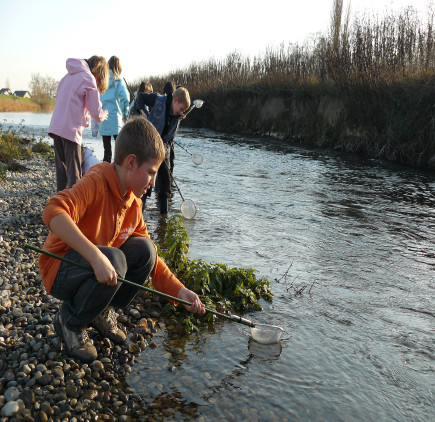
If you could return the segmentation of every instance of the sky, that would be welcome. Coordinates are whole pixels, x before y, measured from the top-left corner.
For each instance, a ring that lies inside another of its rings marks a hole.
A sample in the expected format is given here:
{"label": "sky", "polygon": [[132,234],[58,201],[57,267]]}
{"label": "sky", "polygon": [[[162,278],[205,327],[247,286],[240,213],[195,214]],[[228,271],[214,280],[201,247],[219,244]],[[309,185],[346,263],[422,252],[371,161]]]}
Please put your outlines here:
{"label": "sky", "polygon": [[[123,69],[122,76],[130,83],[149,76],[165,75],[177,69],[184,69],[194,62],[199,63],[213,59],[220,60],[236,50],[245,56],[262,56],[267,48],[292,43],[301,45],[318,34],[326,34],[329,26],[333,0],[221,0],[215,2],[200,0],[156,0],[152,2],[144,0],[0,0],[0,88],[10,86],[11,90],[28,90],[32,74],[38,74],[60,80],[66,73],[65,62],[69,57],[88,58],[94,55],[103,55],[107,60],[113,55],[119,56]],[[434,7],[434,0],[344,0],[345,8],[350,3],[351,17],[360,16],[364,13],[382,15],[387,11],[397,11],[411,5],[422,14]]]}

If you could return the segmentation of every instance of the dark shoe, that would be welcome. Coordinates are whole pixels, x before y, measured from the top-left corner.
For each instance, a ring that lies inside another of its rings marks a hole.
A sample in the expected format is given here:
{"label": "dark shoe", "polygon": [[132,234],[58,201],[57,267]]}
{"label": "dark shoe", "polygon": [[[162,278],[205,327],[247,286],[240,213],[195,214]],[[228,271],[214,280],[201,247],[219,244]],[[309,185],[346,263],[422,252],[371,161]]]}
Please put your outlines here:
{"label": "dark shoe", "polygon": [[67,328],[62,319],[60,312],[58,312],[53,322],[55,330],[64,343],[66,347],[68,354],[81,360],[81,361],[89,363],[93,361],[97,358],[97,352],[93,344],[92,340],[90,340],[86,329],[83,329],[78,332],[75,332]]}
{"label": "dark shoe", "polygon": [[126,336],[124,332],[118,328],[117,321],[117,317],[115,312],[113,308],[109,307],[108,309],[94,319],[91,324],[103,336],[108,338],[116,344],[120,344],[126,340]]}

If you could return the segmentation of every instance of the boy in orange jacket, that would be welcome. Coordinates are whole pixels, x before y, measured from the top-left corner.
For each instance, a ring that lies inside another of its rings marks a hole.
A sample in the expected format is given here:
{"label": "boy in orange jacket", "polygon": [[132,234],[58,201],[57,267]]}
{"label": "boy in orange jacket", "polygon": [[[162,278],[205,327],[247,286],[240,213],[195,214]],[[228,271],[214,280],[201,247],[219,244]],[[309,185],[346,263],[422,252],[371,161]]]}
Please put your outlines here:
{"label": "boy in orange jacket", "polygon": [[93,272],[84,270],[66,262],[41,254],[39,261],[40,271],[44,286],[50,294],[63,301],[61,308],[54,321],[55,330],[64,342],[69,354],[87,363],[97,358],[97,352],[87,334],[86,327],[91,324],[102,334],[118,344],[126,339],[124,332],[118,328],[113,307],[126,307],[137,293],[137,288],[117,282],[117,275],[139,284],[144,284],[149,274],[156,289],[192,303],[188,310],[203,315],[206,310],[196,294],[185,287],[172,273],[161,258],[157,256],[156,248],[150,239],[143,219],[141,197],[148,188],[154,185],[157,171],[165,156],[162,139],[152,124],[140,117],[131,120],[122,128],[117,139],[113,164],[103,162],[94,166],[71,189],[61,191],[50,199],[43,213],[43,221],[51,229],[44,246],[46,250],[74,261],[92,266]]}

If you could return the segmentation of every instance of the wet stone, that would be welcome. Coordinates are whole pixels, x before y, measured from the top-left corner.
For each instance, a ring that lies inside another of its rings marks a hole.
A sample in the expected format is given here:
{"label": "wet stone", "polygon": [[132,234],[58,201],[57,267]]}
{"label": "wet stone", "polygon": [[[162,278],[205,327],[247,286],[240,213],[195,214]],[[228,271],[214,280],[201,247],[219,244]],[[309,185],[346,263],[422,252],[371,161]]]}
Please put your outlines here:
{"label": "wet stone", "polygon": [[140,312],[136,309],[132,308],[134,309],[131,309],[129,313],[130,313],[130,314],[133,318],[140,319],[141,317],[141,316]]}
{"label": "wet stone", "polygon": [[3,416],[7,417],[11,417],[18,413],[19,409],[19,404],[15,401],[11,401],[7,403],[6,403],[1,410],[0,414]]}
{"label": "wet stone", "polygon": [[100,385],[103,390],[104,391],[108,391],[110,389],[110,385],[107,381],[103,380],[100,384]]}
{"label": "wet stone", "polygon": [[128,317],[124,315],[120,315],[117,317],[117,321],[123,324],[126,324],[128,321]]}
{"label": "wet stone", "polygon": [[15,318],[21,317],[23,314],[22,310],[19,308],[14,308],[12,312]]}
{"label": "wet stone", "polygon": [[4,394],[5,400],[8,402],[12,401],[16,401],[20,396],[20,393],[17,387],[11,387],[7,389]]}
{"label": "wet stone", "polygon": [[38,414],[38,418],[39,422],[48,422],[49,419],[48,418],[47,414],[42,410],[40,410]]}
{"label": "wet stone", "polygon": [[57,367],[53,369],[53,374],[58,378],[64,378],[64,373],[62,369],[63,368]]}
{"label": "wet stone", "polygon": [[41,411],[45,412],[47,416],[51,416],[54,415],[54,411],[50,404],[48,402],[45,402],[41,403],[41,408],[40,406]]}
{"label": "wet stone", "polygon": [[44,374],[38,379],[38,383],[44,386],[48,385],[52,383],[52,376],[49,374]]}
{"label": "wet stone", "polygon": [[84,397],[86,399],[93,400],[98,395],[98,391],[94,389],[90,389],[85,392]]}
{"label": "wet stone", "polygon": [[68,385],[66,388],[66,393],[68,397],[73,398],[77,398],[78,396],[78,390],[77,386],[73,385]]}
{"label": "wet stone", "polygon": [[32,389],[28,388],[26,388],[22,391],[21,396],[21,398],[23,401],[26,407],[29,408],[35,403],[35,395]]}
{"label": "wet stone", "polygon": [[92,363],[92,367],[95,371],[99,372],[104,370],[104,366],[102,362],[97,360]]}

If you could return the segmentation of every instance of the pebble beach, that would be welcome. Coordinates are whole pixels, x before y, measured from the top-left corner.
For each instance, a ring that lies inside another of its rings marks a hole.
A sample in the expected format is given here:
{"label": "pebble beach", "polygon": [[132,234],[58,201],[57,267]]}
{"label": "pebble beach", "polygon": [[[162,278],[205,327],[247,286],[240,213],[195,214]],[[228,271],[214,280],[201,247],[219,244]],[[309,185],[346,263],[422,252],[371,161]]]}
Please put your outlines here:
{"label": "pebble beach", "polygon": [[165,416],[155,403],[151,403],[128,386],[126,379],[131,372],[136,357],[147,349],[158,347],[153,338],[154,333],[165,329],[165,324],[159,318],[163,304],[158,297],[149,297],[139,292],[130,306],[122,311],[118,310],[118,321],[127,334],[127,341],[121,345],[115,345],[92,329],[88,330],[98,352],[98,359],[90,364],[84,364],[67,356],[52,324],[61,302],[49,295],[44,288],[39,274],[37,253],[25,248],[27,243],[41,248],[49,231],[42,221],[42,212],[47,201],[55,192],[55,172],[53,160],[36,156],[21,162],[28,170],[24,172],[6,172],[6,176],[0,182],[0,421],[81,421],[96,420],[119,421],[152,421],[164,420]]}

